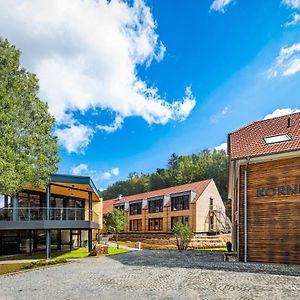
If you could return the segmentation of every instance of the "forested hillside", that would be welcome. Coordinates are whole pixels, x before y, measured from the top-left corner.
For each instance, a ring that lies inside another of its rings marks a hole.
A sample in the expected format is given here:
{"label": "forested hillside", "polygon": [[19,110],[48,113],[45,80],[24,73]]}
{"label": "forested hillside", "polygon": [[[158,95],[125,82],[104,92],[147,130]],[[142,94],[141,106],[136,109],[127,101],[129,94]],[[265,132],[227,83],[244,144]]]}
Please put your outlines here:
{"label": "forested hillside", "polygon": [[119,181],[110,186],[101,193],[104,199],[105,200],[115,198],[120,194],[125,196],[163,188],[202,180],[212,178],[214,179],[224,202],[226,203],[227,199],[227,180],[228,158],[225,151],[214,151],[204,150],[199,153],[186,156],[177,156],[174,152],[171,156],[167,163],[167,167],[164,169],[156,169],[155,173],[147,174],[139,174],[135,172],[129,174],[128,179],[123,181]]}

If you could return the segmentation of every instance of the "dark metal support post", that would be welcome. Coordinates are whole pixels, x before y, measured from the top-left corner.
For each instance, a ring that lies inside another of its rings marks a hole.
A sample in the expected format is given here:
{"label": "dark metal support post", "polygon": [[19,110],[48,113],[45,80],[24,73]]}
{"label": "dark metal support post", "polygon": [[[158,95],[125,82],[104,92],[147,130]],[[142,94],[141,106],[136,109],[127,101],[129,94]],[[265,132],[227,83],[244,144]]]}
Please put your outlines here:
{"label": "dark metal support post", "polygon": [[88,229],[88,251],[91,252],[92,250],[92,229]]}
{"label": "dark metal support post", "polygon": [[[50,210],[51,188],[49,183],[46,188],[46,220],[50,220]],[[51,230],[46,230],[46,258],[49,259],[51,258]]]}
{"label": "dark metal support post", "polygon": [[29,246],[29,253],[31,257],[32,254],[32,230],[29,230],[29,243],[30,241]]}
{"label": "dark metal support post", "polygon": [[92,192],[90,192],[88,193],[89,199],[89,221],[92,221]]}

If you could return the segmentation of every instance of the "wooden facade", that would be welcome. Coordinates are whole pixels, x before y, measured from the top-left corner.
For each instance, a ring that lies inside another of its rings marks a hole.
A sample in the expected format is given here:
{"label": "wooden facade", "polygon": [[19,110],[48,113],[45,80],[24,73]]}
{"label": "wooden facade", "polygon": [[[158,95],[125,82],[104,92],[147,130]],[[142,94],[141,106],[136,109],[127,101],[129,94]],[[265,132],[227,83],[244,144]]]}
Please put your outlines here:
{"label": "wooden facade", "polygon": [[247,240],[247,261],[253,262],[274,263],[300,264],[300,157],[295,158],[272,160],[257,163],[249,161],[249,165],[241,165],[239,168],[239,178],[238,204],[234,207],[238,212],[237,224],[239,229],[235,231],[236,236],[240,260],[244,260],[245,250],[245,245],[244,214],[245,208],[244,204],[245,178],[245,168],[247,168]]}

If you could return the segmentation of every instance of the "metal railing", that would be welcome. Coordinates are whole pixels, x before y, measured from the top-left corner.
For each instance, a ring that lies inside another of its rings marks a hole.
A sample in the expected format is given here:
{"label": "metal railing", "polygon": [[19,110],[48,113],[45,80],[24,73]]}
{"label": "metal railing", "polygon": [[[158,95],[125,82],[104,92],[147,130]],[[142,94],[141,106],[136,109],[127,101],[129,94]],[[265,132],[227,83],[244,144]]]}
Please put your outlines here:
{"label": "metal railing", "polygon": [[[32,207],[30,208],[0,208],[0,221],[36,221],[43,220],[66,221],[89,221],[89,209],[73,208],[49,208],[49,220],[47,217],[48,209],[44,207]],[[98,223],[99,223],[99,215],[92,211],[92,221]]]}

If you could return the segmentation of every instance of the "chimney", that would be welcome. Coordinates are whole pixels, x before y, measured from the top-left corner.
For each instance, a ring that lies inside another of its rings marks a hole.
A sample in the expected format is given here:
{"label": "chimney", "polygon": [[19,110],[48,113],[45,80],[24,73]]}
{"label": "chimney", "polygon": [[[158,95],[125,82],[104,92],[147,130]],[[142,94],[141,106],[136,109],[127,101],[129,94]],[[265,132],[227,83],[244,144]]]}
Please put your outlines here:
{"label": "chimney", "polygon": [[292,124],[291,123],[291,117],[288,117],[288,126],[286,127],[291,128]]}
{"label": "chimney", "polygon": [[122,200],[122,194],[119,194],[117,200],[120,201]]}

